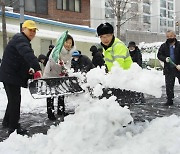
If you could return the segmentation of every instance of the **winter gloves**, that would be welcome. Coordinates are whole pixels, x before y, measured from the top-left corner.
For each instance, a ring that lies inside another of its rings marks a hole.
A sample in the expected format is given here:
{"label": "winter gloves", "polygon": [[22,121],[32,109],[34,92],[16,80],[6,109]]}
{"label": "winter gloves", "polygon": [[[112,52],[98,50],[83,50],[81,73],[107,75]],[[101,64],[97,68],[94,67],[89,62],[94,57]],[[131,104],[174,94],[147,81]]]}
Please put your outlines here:
{"label": "winter gloves", "polygon": [[34,79],[37,79],[42,77],[42,75],[41,71],[38,71],[34,72],[36,71],[32,68],[30,68],[28,73],[31,75],[33,75]]}
{"label": "winter gloves", "polygon": [[41,71],[38,71],[34,73],[34,79],[37,79],[42,77],[42,75]]}

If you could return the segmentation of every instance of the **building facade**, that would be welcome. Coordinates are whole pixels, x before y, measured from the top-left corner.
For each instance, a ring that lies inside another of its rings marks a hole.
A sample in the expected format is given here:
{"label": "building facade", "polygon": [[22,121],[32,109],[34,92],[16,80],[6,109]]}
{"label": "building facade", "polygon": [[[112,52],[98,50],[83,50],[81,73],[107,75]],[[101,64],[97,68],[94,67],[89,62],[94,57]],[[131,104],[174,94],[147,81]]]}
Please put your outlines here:
{"label": "building facade", "polygon": [[[35,52],[36,57],[40,54],[47,54],[49,45],[52,44],[56,45],[57,38],[59,38],[63,32],[67,30],[70,35],[74,38],[76,48],[82,52],[84,54],[89,56],[92,54],[89,50],[92,45],[100,42],[100,40],[96,35],[96,30],[92,28],[85,26],[74,25],[46,19],[42,18],[38,18],[33,16],[26,15],[24,16],[25,20],[32,20],[36,22],[39,30],[37,31],[36,36],[32,41],[32,46]],[[19,17],[20,19],[20,14],[12,12],[7,12],[5,13],[6,19],[6,25],[7,37],[8,41],[12,38],[14,34],[20,32],[20,22]],[[3,50],[2,23],[0,22],[0,58],[1,58],[3,54]],[[3,21],[2,20],[0,14],[0,21]]]}
{"label": "building facade", "polygon": [[[90,0],[24,0],[24,6],[25,14],[43,18],[47,19],[56,20],[56,21],[68,23],[73,24],[83,25],[90,26]],[[6,6],[13,7],[15,11],[19,13],[20,7],[20,0],[5,0]]]}

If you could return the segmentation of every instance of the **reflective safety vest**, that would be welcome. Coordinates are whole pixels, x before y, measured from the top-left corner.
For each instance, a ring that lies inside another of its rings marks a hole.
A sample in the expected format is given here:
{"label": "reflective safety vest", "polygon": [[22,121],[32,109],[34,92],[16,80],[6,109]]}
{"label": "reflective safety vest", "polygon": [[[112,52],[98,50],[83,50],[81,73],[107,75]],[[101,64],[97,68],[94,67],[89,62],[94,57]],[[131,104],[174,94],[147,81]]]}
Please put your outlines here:
{"label": "reflective safety vest", "polygon": [[124,69],[129,69],[131,65],[133,62],[129,53],[129,51],[125,44],[117,38],[115,38],[115,40],[111,47],[110,47],[106,50],[103,51],[105,63],[108,69],[108,71],[111,71],[112,66],[113,68],[114,62],[117,62],[120,66],[121,67]]}

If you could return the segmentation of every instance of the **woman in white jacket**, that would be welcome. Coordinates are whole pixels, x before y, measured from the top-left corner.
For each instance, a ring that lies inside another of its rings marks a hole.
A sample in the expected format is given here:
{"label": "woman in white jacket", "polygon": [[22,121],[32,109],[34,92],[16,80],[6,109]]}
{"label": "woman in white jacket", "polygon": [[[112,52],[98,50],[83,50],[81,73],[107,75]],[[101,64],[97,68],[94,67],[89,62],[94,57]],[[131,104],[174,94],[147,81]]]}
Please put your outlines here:
{"label": "woman in white jacket", "polygon": [[[67,69],[70,69],[71,59],[71,55],[74,50],[75,52],[75,48],[74,41],[71,35],[68,34],[66,40],[62,49],[60,55],[59,63],[57,63],[53,60],[52,55],[52,51],[49,57],[49,59],[44,70],[43,77],[47,78],[50,77],[62,77],[67,75]],[[53,98],[49,97],[51,98],[47,98],[47,110],[48,118],[51,120],[56,120],[56,118],[54,114],[54,98],[52,97]],[[60,115],[64,116],[65,107],[64,102],[64,96],[60,96],[59,95],[58,100],[57,114]]]}

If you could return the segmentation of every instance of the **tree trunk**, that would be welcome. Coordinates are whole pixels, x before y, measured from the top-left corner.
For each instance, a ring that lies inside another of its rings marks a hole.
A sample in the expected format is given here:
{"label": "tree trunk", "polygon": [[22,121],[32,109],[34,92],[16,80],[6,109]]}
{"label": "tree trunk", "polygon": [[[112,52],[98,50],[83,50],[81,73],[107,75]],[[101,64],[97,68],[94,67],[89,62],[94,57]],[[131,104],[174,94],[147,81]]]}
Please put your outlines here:
{"label": "tree trunk", "polygon": [[118,2],[117,11],[117,38],[121,39],[120,38],[120,28],[121,18],[120,9],[121,11],[120,6],[120,4]]}
{"label": "tree trunk", "polygon": [[117,19],[117,38],[121,39],[120,38],[120,20]]}
{"label": "tree trunk", "polygon": [[3,40],[3,48],[4,50],[7,45],[7,38],[6,25],[5,11],[5,4],[4,0],[1,0],[2,14],[2,26]]}

